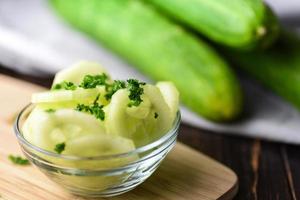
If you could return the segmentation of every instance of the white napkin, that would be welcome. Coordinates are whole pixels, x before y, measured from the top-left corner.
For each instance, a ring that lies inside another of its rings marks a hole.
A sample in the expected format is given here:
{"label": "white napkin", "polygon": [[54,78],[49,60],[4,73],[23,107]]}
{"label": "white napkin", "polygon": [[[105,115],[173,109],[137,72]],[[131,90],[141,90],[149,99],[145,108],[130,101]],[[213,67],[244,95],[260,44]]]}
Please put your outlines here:
{"label": "white napkin", "polygon": [[[5,65],[28,73],[37,73],[46,72],[54,73],[62,68],[71,64],[79,60],[90,60],[97,61],[107,68],[114,78],[123,79],[130,77],[135,77],[149,82],[146,77],[141,74],[132,67],[82,34],[70,28],[59,19],[55,15],[49,8],[46,0],[0,0],[0,62]],[[261,138],[289,143],[300,144],[300,113],[290,105],[271,93],[263,89],[242,76],[242,83],[246,93],[246,100],[245,117],[237,122],[227,124],[223,124],[210,122],[193,113],[184,107],[181,108],[183,121],[194,126],[222,133],[235,134]],[[288,7],[287,1],[275,0],[269,0],[269,3],[282,15],[293,13],[297,14],[300,9],[300,1],[296,0],[291,1],[290,7]]]}

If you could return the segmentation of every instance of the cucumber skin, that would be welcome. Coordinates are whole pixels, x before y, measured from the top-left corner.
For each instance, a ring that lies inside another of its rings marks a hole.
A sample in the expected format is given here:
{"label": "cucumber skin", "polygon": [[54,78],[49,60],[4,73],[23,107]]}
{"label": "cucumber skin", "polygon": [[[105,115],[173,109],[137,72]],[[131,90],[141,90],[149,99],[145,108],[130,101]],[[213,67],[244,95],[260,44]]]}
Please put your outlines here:
{"label": "cucumber skin", "polygon": [[226,51],[228,56],[236,66],[240,68],[265,86],[269,88],[290,102],[300,110],[300,50],[300,38],[292,33],[283,32],[274,46],[266,51],[260,51],[248,53],[233,52],[229,53]]}
{"label": "cucumber skin", "polygon": [[217,121],[226,121],[234,119],[239,115],[242,105],[242,96],[239,84],[232,71],[217,53],[213,49],[203,42],[162,16],[149,6],[138,0],[89,0],[91,1],[79,0],[74,1],[68,0],[51,0],[52,4],[58,13],[66,19],[71,24],[94,38],[102,44],[122,57],[141,71],[158,81],[168,80],[173,81],[180,93],[182,102],[186,104],[191,110],[209,119]]}
{"label": "cucumber skin", "polygon": [[265,48],[271,45],[278,35],[279,29],[278,21],[271,9],[263,4],[262,0],[188,0],[188,4],[186,0],[144,0],[156,6],[168,15],[192,28],[217,43],[241,50],[250,50],[256,48]]}

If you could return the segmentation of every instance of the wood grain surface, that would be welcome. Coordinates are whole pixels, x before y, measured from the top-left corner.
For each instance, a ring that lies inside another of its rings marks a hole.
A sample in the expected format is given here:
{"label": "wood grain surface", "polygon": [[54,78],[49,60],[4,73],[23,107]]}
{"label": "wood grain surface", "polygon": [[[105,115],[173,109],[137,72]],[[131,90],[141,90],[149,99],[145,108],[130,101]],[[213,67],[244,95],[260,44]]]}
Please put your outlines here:
{"label": "wood grain surface", "polygon": [[[221,164],[181,143],[178,143],[170,153],[162,164],[152,177],[143,184],[132,191],[123,195],[113,198],[117,200],[126,199],[133,199],[146,200],[155,199],[159,200],[167,199],[174,200],[187,199],[192,200],[201,199],[205,200],[212,199],[231,199],[237,193],[237,177],[233,171]],[[33,166],[17,166],[9,162],[7,158],[8,154],[19,154],[21,153],[12,130],[12,122],[16,112],[29,102],[31,93],[43,89],[40,87],[0,75],[0,88],[1,94],[0,103],[0,110],[2,111],[0,115],[0,175],[0,199],[11,200],[35,200],[46,199],[53,200],[60,199],[64,200],[71,199],[81,199],[81,198],[73,196],[64,191],[58,186],[50,181]]]}

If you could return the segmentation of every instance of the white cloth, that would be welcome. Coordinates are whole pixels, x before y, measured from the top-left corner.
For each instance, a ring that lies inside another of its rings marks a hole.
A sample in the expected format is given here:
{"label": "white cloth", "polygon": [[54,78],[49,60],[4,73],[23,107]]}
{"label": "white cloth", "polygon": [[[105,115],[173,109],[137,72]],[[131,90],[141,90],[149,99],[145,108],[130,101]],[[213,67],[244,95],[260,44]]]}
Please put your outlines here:
{"label": "white cloth", "polygon": [[[44,0],[0,0],[0,62],[6,66],[9,66],[27,73],[37,73],[46,72],[54,73],[61,68],[79,60],[92,60],[100,62],[104,67],[105,65],[114,78],[125,79],[129,77],[134,77],[148,81],[146,77],[142,75],[119,58],[109,52],[81,33],[70,28],[59,19],[55,15]],[[222,133],[229,133],[291,143],[300,144],[300,113],[290,105],[271,93],[263,89],[245,78],[241,78],[246,92],[246,100],[245,117],[237,122],[226,124],[219,124],[208,121],[182,107],[182,116],[185,123],[198,127]],[[300,0],[294,0],[284,1],[282,0],[269,0],[270,3],[280,15],[285,17],[291,14],[298,14],[300,10]]]}

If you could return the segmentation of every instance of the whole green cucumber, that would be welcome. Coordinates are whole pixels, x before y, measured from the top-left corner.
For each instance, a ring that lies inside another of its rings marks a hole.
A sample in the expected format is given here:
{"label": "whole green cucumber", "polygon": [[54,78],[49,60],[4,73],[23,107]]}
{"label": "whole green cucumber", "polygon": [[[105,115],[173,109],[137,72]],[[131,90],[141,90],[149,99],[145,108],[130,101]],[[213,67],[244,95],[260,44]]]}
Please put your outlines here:
{"label": "whole green cucumber", "polygon": [[154,5],[170,16],[194,29],[208,38],[218,43],[231,47],[241,49],[245,49],[262,48],[270,45],[275,39],[277,37],[279,28],[277,20],[271,9],[263,4],[262,0],[188,0],[190,1],[182,0],[144,0]]}
{"label": "whole green cucumber", "polygon": [[260,51],[248,53],[235,52],[227,53],[230,51],[225,50],[226,53],[236,66],[240,68],[244,71],[275,92],[295,105],[300,110],[300,38],[293,34],[284,32],[281,35],[278,40],[274,45],[274,46],[266,51]]}
{"label": "whole green cucumber", "polygon": [[202,41],[187,32],[179,26],[171,22],[142,1],[137,0],[52,0],[53,5],[59,14],[76,27],[87,33],[108,48],[115,52],[150,77],[156,80],[172,80],[180,92],[182,101],[190,108],[197,113],[209,119],[219,121],[231,120],[237,116],[241,109],[242,101],[240,88],[237,80],[232,72],[220,56],[209,46]]}

